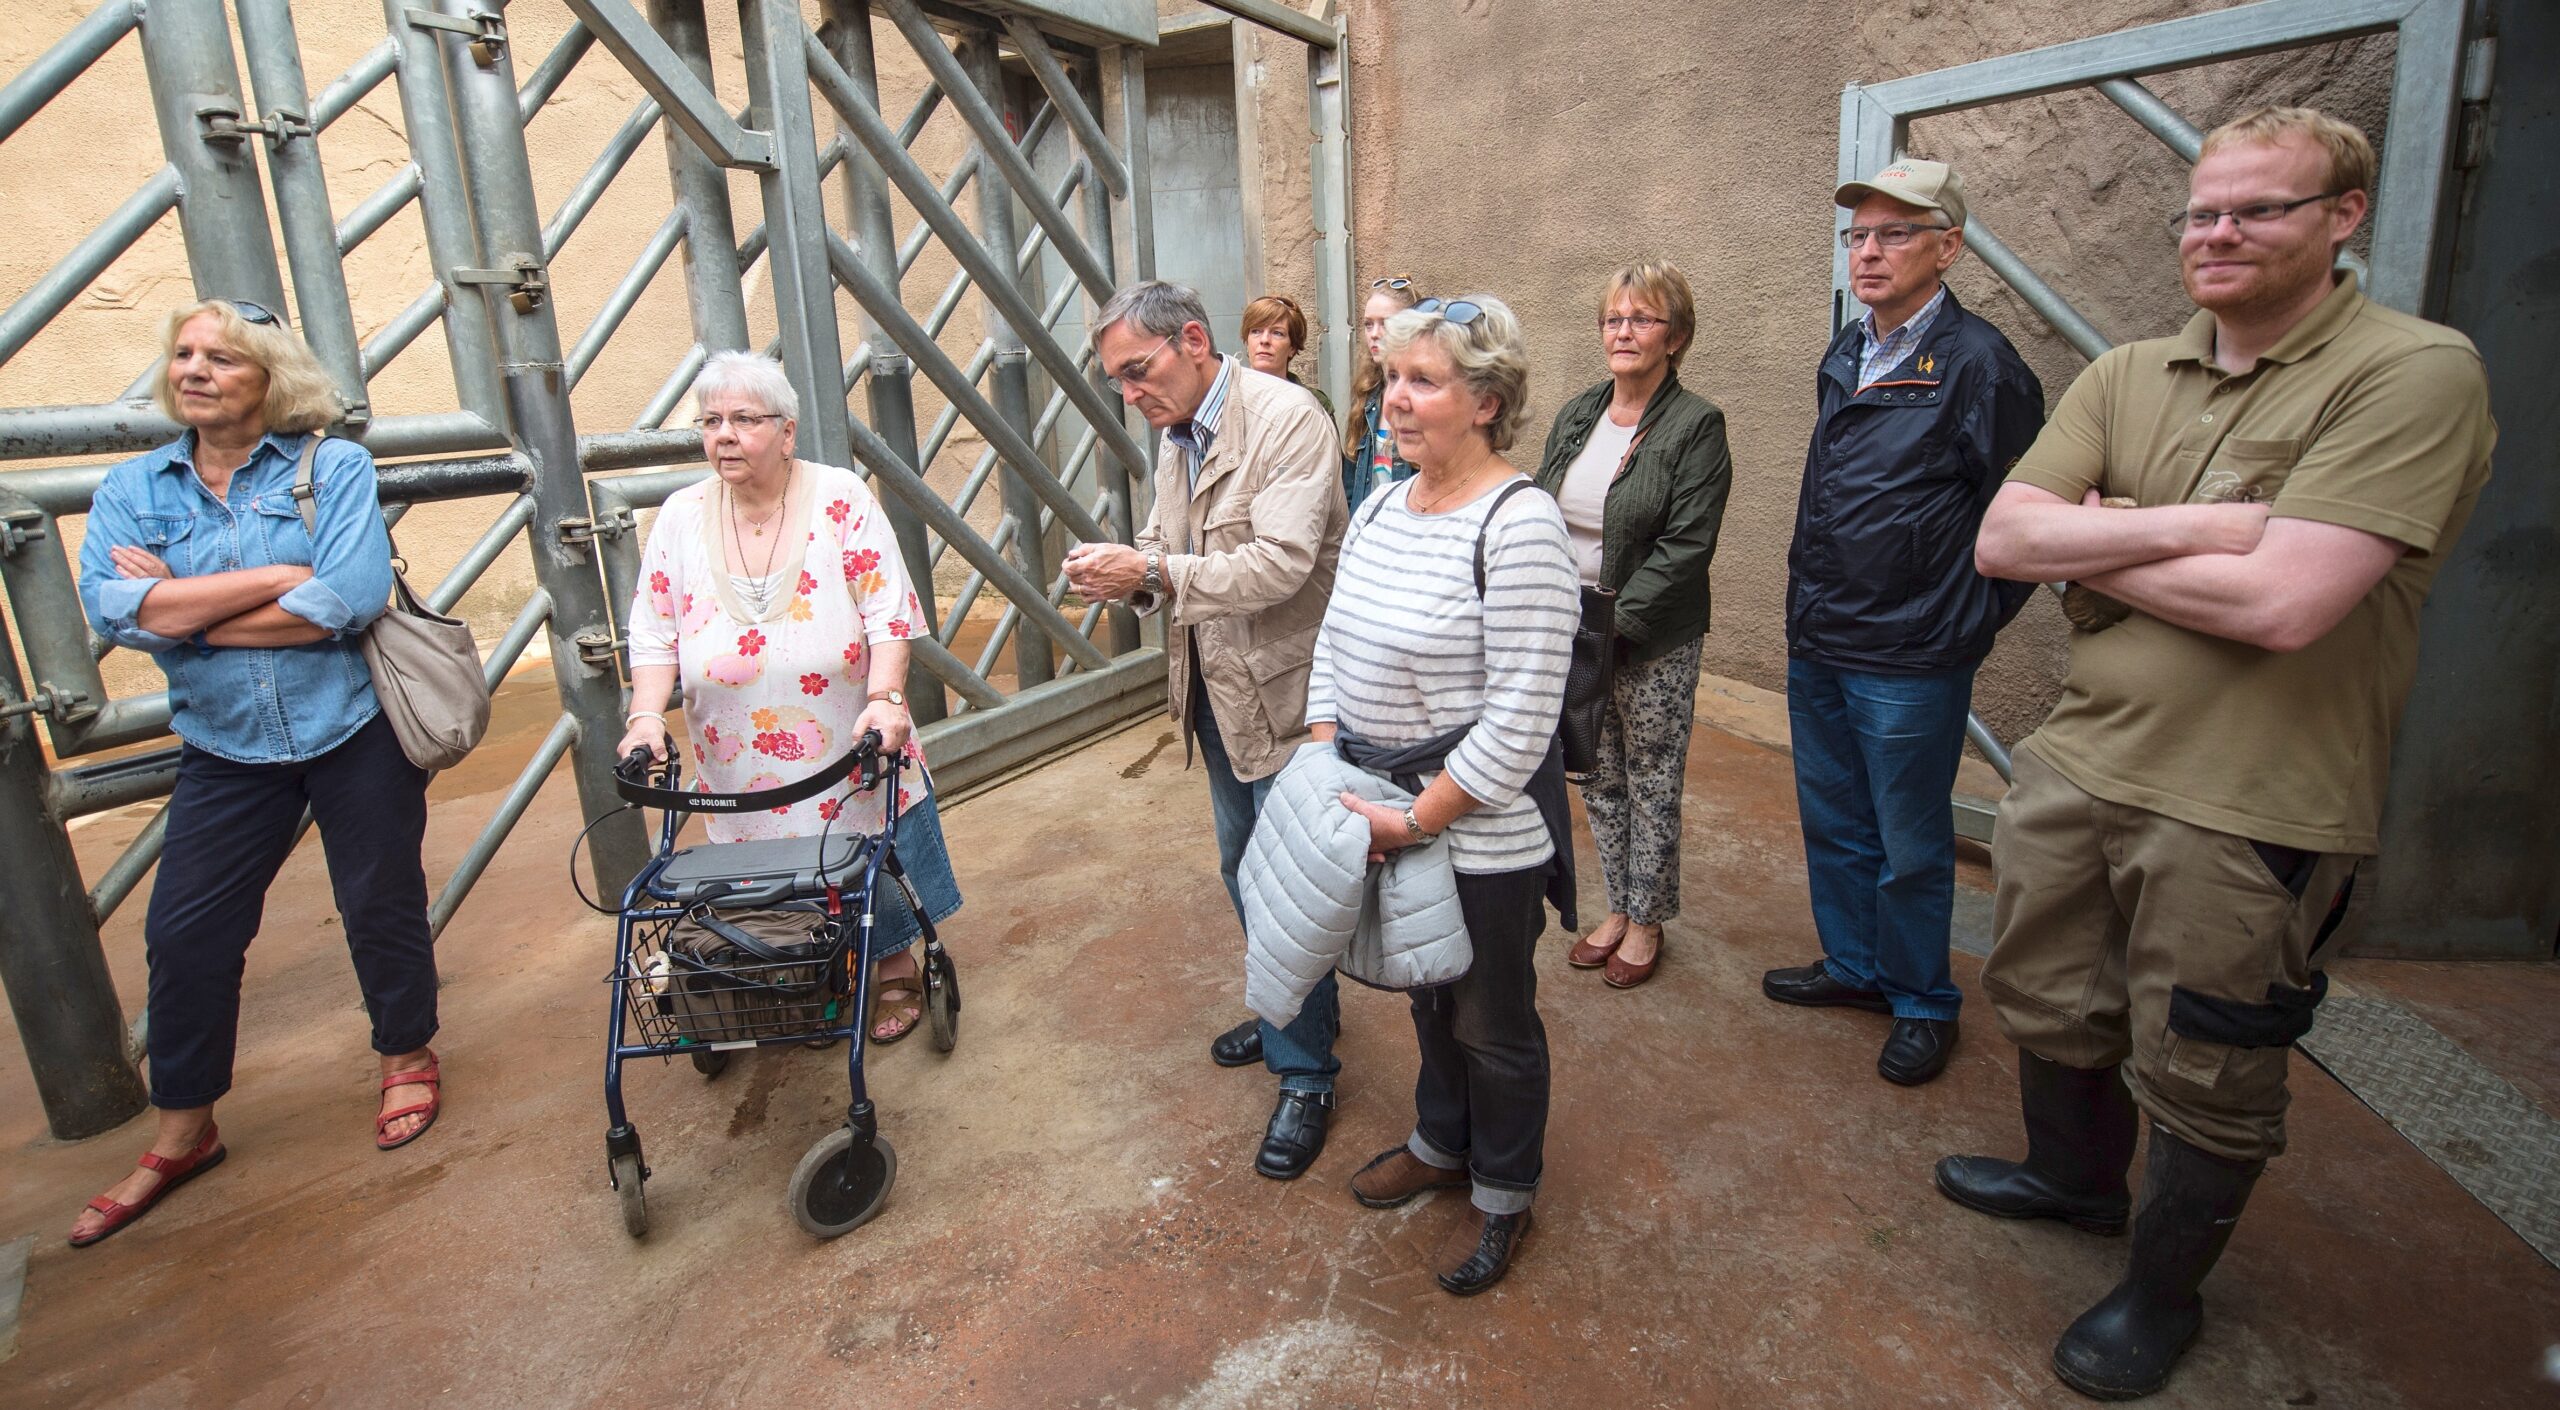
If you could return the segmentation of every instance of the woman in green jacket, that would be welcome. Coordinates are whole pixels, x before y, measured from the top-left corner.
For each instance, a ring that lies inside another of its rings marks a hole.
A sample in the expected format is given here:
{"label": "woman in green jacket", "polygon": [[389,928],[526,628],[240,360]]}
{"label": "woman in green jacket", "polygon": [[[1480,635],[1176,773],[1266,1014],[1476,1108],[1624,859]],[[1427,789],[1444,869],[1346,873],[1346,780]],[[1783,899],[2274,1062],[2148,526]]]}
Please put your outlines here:
{"label": "woman in green jacket", "polygon": [[1732,479],[1723,412],[1679,383],[1677,372],[1695,333],[1695,301],[1684,274],[1666,262],[1638,262],[1616,270],[1604,288],[1599,329],[1611,376],[1568,402],[1557,415],[1536,479],[1563,508],[1583,584],[1613,590],[1620,653],[1613,694],[1603,714],[1597,767],[1582,787],[1608,892],[1609,917],[1567,956],[1575,968],[1602,968],[1613,987],[1630,988],[1649,980],[1659,961],[1663,924],[1679,913],[1680,804],[1703,638],[1709,622],[1709,571]]}

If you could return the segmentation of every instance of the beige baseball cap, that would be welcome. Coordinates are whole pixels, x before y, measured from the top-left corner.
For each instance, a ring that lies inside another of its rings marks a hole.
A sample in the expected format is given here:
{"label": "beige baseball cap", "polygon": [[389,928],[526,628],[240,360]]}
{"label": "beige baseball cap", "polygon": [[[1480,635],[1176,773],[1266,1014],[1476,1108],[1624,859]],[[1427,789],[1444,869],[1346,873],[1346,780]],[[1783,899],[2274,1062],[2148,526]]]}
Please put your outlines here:
{"label": "beige baseball cap", "polygon": [[1954,170],[1943,162],[1906,158],[1893,163],[1865,181],[1844,184],[1835,191],[1834,202],[1844,208],[1854,207],[1869,195],[1880,194],[1922,209],[1942,211],[1952,226],[1962,226],[1966,220],[1967,208],[1961,182]]}

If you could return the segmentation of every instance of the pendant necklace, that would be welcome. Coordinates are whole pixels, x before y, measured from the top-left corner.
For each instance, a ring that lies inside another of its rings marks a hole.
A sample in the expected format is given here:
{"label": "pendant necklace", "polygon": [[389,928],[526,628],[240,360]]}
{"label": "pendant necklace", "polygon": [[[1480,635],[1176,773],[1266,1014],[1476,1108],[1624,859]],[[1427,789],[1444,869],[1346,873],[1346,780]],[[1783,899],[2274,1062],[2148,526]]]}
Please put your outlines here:
{"label": "pendant necklace", "polygon": [[[760,619],[767,615],[777,586],[772,580],[772,568],[779,551],[779,539],[768,545],[762,570],[752,577],[742,573],[733,577],[733,584],[755,618]],[[735,494],[731,493],[728,497],[730,523],[738,567],[745,568],[747,559],[738,526],[739,517]],[[787,477],[781,505],[763,522],[770,525],[787,512],[791,479]],[[764,525],[758,525],[754,531],[759,538],[764,536]]]}

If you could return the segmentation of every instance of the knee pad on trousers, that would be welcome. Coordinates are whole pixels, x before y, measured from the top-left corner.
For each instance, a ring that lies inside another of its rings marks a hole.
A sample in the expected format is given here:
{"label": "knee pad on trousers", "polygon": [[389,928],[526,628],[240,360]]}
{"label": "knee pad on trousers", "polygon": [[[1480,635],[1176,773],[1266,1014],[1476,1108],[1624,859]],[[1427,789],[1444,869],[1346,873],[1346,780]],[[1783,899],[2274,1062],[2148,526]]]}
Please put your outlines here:
{"label": "knee pad on trousers", "polygon": [[2308,989],[2270,983],[2263,1003],[2252,1003],[2204,995],[2181,986],[2173,987],[2167,1021],[2171,1032],[2182,1037],[2239,1048],[2287,1047],[2311,1031],[2317,1006],[2325,996],[2328,980],[2324,972],[2314,972]]}

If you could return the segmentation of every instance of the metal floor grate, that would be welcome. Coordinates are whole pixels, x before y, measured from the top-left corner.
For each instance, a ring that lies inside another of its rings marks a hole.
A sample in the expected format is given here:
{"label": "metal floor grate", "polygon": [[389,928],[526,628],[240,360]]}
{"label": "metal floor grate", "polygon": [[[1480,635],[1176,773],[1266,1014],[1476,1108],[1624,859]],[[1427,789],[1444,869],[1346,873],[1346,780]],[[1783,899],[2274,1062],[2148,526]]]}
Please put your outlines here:
{"label": "metal floor grate", "polygon": [[2301,1042],[2302,1050],[2446,1171],[2546,1259],[2560,1267],[2560,1122],[2414,1012],[2386,998],[2334,994],[2319,1008],[2316,1026]]}

